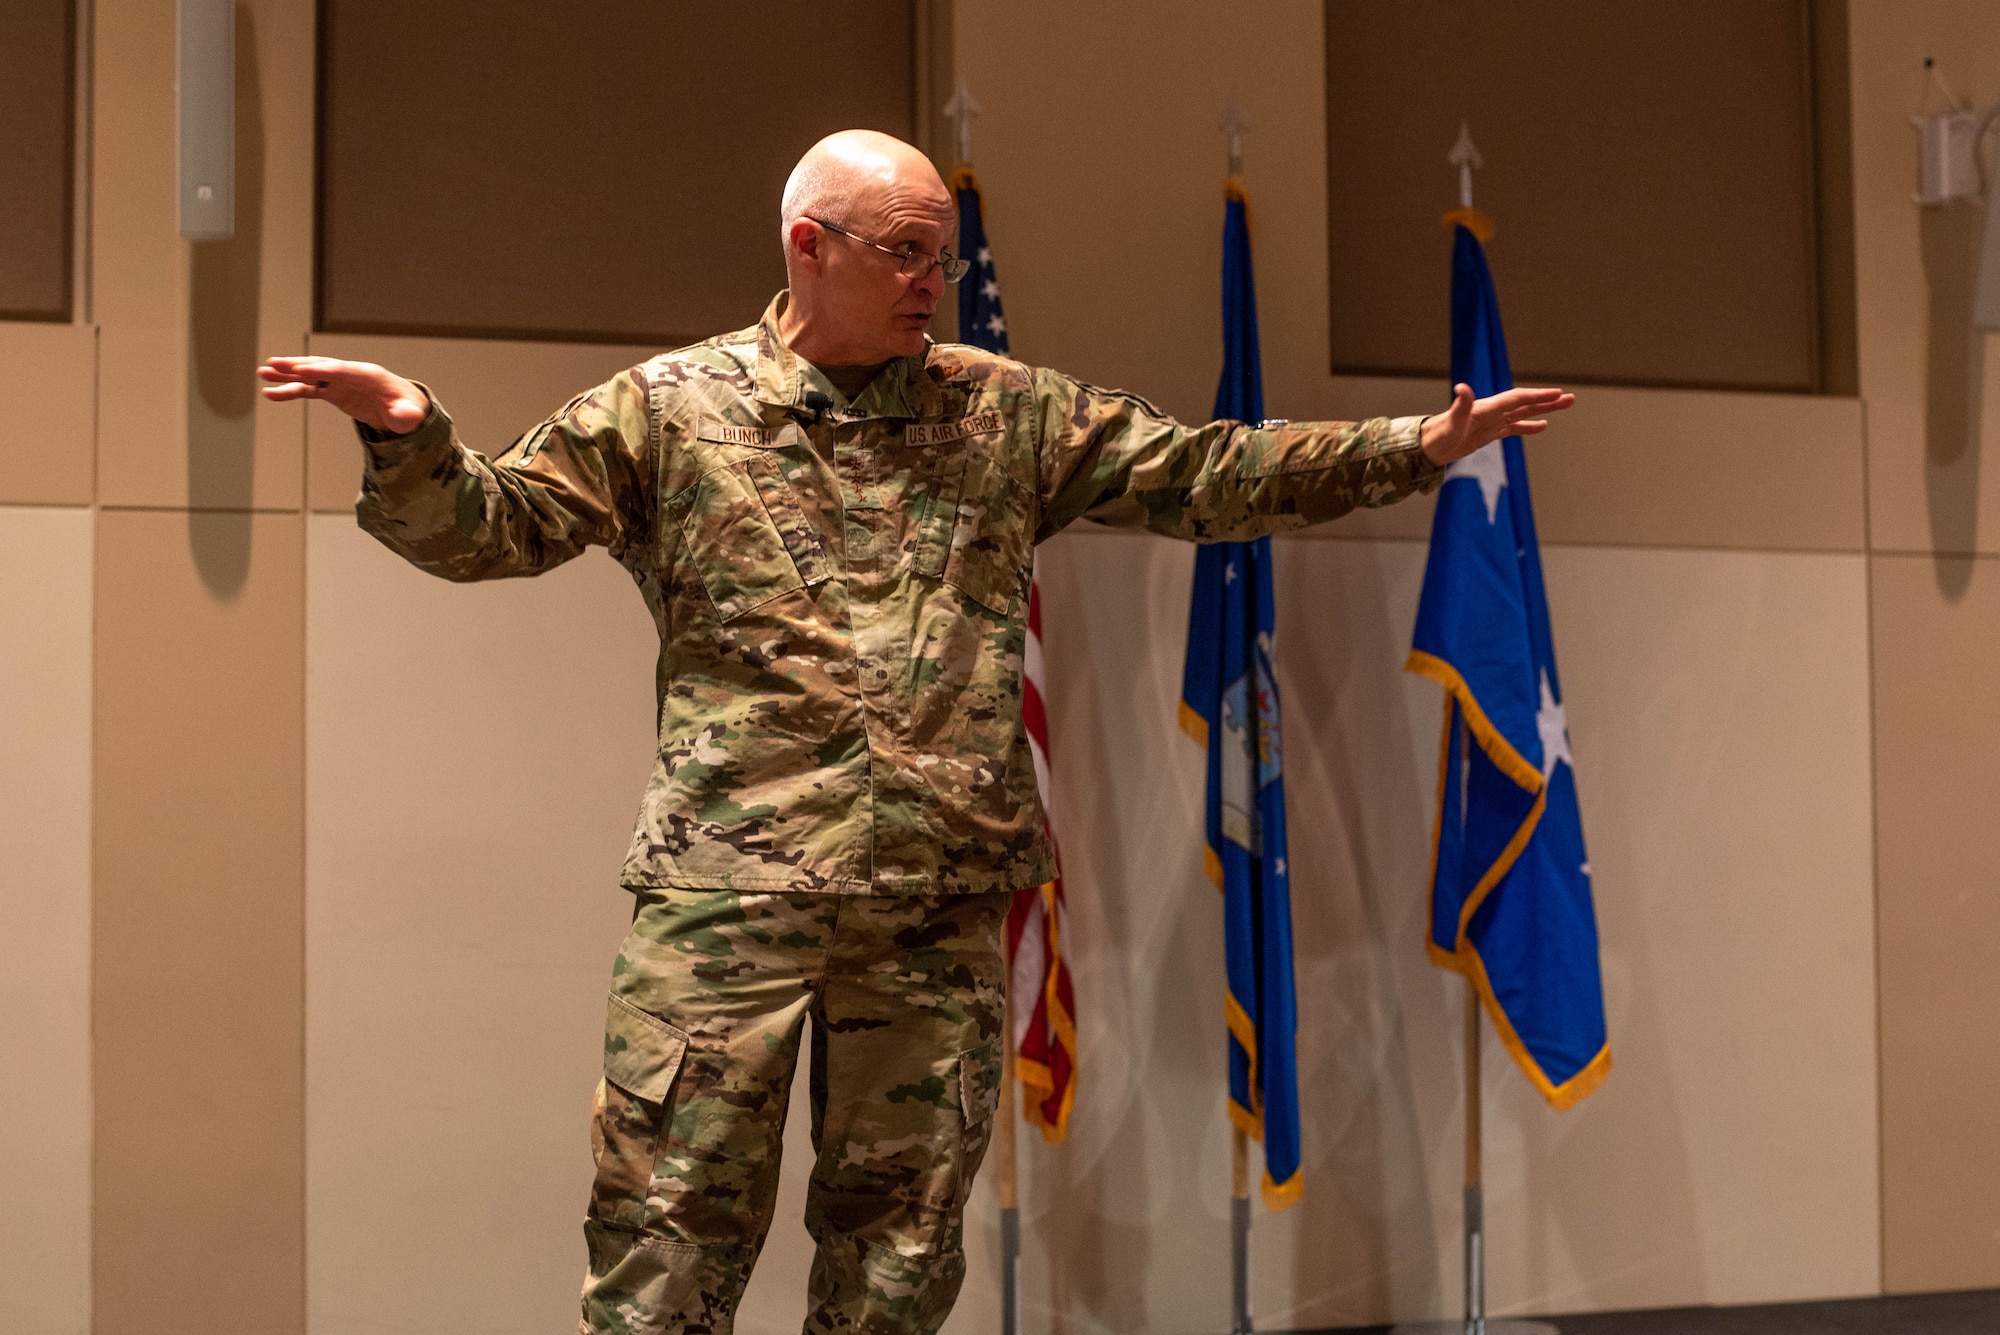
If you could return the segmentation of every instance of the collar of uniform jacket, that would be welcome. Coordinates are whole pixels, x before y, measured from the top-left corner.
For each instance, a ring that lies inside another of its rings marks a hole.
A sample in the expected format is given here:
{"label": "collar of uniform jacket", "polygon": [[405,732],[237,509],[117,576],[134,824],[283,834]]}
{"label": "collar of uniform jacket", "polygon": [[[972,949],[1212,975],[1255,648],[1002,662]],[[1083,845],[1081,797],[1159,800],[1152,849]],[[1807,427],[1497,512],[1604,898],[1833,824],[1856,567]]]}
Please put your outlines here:
{"label": "collar of uniform jacket", "polygon": [[[779,334],[780,321],[789,301],[789,289],[780,291],[767,306],[759,326],[755,374],[756,398],[762,403],[782,408],[812,410],[823,405],[838,407],[848,419],[912,417],[924,416],[912,403],[912,387],[923,378],[926,356],[895,357],[851,404],[817,368],[791,350]],[[926,335],[926,355],[933,343]]]}

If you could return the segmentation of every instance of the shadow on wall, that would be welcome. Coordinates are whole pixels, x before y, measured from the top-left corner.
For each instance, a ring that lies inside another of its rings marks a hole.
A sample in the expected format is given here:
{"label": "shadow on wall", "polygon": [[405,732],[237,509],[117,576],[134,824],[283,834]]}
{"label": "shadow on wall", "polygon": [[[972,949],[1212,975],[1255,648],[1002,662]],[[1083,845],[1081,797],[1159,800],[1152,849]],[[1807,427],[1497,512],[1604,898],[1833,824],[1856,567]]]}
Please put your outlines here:
{"label": "shadow on wall", "polygon": [[189,523],[189,545],[202,581],[210,592],[226,599],[239,593],[248,577],[250,554],[248,511],[253,500],[256,380],[264,175],[264,132],[253,14],[239,5],[236,16],[236,231],[232,240],[192,243],[186,445],[189,508],[242,512],[241,524]]}
{"label": "shadow on wall", "polygon": [[1973,563],[1946,558],[1976,551],[1981,411],[1985,335],[1972,326],[1972,309],[1984,211],[1973,206],[1957,203],[1920,210],[1921,250],[1928,291],[1925,482],[1938,587],[1948,601],[1957,602],[1969,586]]}

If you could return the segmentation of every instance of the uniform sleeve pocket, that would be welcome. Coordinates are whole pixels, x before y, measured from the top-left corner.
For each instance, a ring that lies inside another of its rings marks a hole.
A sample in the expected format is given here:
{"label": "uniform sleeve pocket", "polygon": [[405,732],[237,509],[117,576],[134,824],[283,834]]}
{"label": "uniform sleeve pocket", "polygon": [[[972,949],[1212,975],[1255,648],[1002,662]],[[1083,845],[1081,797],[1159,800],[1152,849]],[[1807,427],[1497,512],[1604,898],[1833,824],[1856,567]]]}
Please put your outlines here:
{"label": "uniform sleeve pocket", "polygon": [[685,1055],[687,1035],[615,995],[609,997],[605,1036],[604,1079],[644,1101],[664,1104]]}

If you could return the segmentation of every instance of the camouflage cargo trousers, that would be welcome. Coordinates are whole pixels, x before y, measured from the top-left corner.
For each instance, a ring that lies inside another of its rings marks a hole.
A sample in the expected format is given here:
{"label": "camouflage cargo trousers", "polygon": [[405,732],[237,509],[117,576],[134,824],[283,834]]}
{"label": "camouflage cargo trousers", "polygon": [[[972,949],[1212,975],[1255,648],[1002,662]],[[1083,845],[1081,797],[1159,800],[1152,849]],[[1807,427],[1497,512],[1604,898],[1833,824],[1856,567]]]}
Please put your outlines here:
{"label": "camouflage cargo trousers", "polygon": [[805,1222],[817,1245],[809,1286],[807,1332],[936,1332],[964,1279],[962,1211],[988,1140],[998,1097],[1003,966],[999,931],[1009,896],[1003,893],[910,898],[667,890],[645,892],[614,969],[593,1137],[597,1173],[586,1228],[589,1256],[581,1329],[587,1335],[726,1334],[772,1218],[788,1097],[804,1021],[811,1016],[810,1094],[814,1159]]}

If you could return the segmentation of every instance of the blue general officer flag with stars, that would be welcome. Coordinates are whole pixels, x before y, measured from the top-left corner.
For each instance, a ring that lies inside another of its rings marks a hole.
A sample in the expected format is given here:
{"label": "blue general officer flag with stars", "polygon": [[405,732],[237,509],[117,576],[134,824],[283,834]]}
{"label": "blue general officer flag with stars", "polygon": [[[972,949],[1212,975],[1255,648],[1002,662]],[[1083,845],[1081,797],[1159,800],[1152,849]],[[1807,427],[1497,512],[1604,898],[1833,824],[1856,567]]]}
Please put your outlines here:
{"label": "blue general officer flag with stars", "polygon": [[[1197,549],[1180,716],[1183,728],[1206,750],[1206,865],[1224,900],[1230,1117],[1234,1124],[1263,1144],[1262,1196],[1268,1208],[1282,1209],[1299,1199],[1302,1181],[1296,1052],[1296,1014],[1278,694],[1272,664],[1275,614],[1270,540],[1203,545]],[[1240,183],[1232,177],[1226,192],[1223,283],[1224,364],[1213,417],[1256,422],[1264,419],[1247,201]]]}
{"label": "blue general officer flag with stars", "polygon": [[[1408,670],[1436,681],[1447,691],[1428,952],[1435,964],[1467,975],[1507,1048],[1544,1097],[1558,1109],[1572,1106],[1596,1089],[1610,1069],[1591,884],[1521,439],[1508,436],[1451,465],[1439,496]],[[1497,301],[1482,248],[1471,230],[1455,230],[1452,290],[1452,377],[1483,398],[1513,387]]]}

